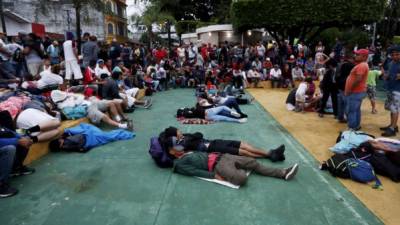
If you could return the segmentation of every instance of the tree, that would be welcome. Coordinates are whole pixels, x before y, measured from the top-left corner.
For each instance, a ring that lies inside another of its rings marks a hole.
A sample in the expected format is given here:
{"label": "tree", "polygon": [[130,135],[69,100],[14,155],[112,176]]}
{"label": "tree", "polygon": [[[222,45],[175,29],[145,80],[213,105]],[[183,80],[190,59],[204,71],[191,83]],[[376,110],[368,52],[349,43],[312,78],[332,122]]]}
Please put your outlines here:
{"label": "tree", "polygon": [[266,0],[262,1],[254,0],[237,0],[232,3],[231,10],[231,17],[235,28],[241,31],[254,28],[264,28],[276,39],[285,38],[289,37],[291,44],[296,37],[307,42],[311,42],[316,37],[324,30],[333,27],[345,27],[358,26],[380,20],[383,16],[383,13],[387,0],[333,0],[329,1],[321,0]]}
{"label": "tree", "polygon": [[384,42],[390,42],[393,38],[396,35],[400,35],[400,0],[388,0],[388,3],[385,9],[384,18],[384,19],[380,21],[377,25],[378,35],[379,33],[382,37]]}
{"label": "tree", "polygon": [[184,20],[195,20],[204,22],[208,22],[213,21],[222,23],[224,22],[228,22],[229,15],[229,11],[232,0],[150,0],[151,3],[159,7],[161,11],[171,14],[177,21]]}
{"label": "tree", "polygon": [[47,6],[54,4],[72,4],[75,10],[76,18],[76,32],[77,38],[78,48],[79,54],[81,50],[81,15],[83,11],[88,12],[87,8],[92,8],[97,10],[100,11],[105,11],[105,4],[103,1],[99,0],[64,0],[60,1],[48,0],[39,0],[39,6],[42,10],[42,11],[45,15],[47,12],[46,10]]}
{"label": "tree", "polygon": [[152,43],[154,39],[155,35],[153,32],[153,24],[163,24],[168,21],[173,24],[175,23],[175,19],[172,15],[167,12],[162,11],[160,7],[158,5],[152,4],[146,9],[141,19],[143,23],[147,28],[147,35],[149,39],[149,47],[152,47]]}

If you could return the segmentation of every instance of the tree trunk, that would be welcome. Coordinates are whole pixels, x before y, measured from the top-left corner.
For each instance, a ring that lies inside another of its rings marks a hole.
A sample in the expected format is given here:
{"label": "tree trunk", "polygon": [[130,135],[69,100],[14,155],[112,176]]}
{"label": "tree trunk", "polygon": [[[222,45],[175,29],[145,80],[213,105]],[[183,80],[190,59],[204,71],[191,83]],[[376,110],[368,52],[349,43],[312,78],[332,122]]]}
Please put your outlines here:
{"label": "tree trunk", "polygon": [[77,40],[78,54],[81,54],[81,17],[80,13],[81,9],[81,6],[77,6],[75,7],[76,15],[76,30]]}

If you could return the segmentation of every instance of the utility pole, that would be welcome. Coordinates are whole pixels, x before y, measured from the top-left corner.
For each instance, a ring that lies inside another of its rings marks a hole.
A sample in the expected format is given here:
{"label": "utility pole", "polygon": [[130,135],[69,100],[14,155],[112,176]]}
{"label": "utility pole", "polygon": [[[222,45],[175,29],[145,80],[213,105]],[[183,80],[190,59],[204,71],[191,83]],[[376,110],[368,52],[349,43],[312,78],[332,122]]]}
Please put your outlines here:
{"label": "utility pole", "polygon": [[68,31],[71,31],[71,23],[70,10],[66,9],[68,10],[63,10],[66,11],[67,15],[67,21]]}
{"label": "utility pole", "polygon": [[4,1],[0,0],[0,16],[3,32],[6,36],[7,31],[6,30],[6,25],[4,15],[3,6],[3,2]]}
{"label": "utility pole", "polygon": [[170,56],[167,58],[170,58],[172,53],[171,48],[171,22],[168,20],[167,19],[166,26],[167,24],[168,39],[168,48],[169,52],[168,56]]}

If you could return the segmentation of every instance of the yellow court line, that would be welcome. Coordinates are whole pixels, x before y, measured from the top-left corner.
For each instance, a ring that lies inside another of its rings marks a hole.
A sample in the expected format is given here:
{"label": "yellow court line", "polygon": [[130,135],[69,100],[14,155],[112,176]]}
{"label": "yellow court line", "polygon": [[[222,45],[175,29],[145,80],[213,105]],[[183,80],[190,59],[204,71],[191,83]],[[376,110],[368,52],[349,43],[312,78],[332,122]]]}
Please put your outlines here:
{"label": "yellow court line", "polygon": [[[288,94],[287,89],[274,90],[270,89],[248,89],[249,93],[254,96],[259,103],[295,138],[319,161],[321,162],[329,158],[332,155],[328,148],[334,145],[339,132],[346,129],[346,124],[341,124],[335,121],[332,115],[327,115],[323,118],[319,118],[316,113],[297,113],[286,110],[285,101]],[[340,179],[338,180],[361,201],[369,209],[386,224],[392,225],[396,225],[400,224],[400,186],[389,179],[384,177],[380,177],[384,187],[383,191],[372,189],[370,185],[359,184],[350,180]],[[362,131],[369,133],[378,137],[381,133],[378,127],[388,125],[389,117],[389,113],[384,111],[382,102],[377,103],[378,114],[371,114],[371,110],[368,99],[365,99],[362,108]]]}

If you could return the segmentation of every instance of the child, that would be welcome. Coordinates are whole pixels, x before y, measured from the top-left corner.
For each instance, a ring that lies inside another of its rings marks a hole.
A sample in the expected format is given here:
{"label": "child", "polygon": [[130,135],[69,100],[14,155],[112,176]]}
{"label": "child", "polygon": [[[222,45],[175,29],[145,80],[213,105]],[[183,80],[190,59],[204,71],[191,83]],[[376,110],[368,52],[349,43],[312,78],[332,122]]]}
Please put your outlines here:
{"label": "child", "polygon": [[[376,81],[379,76],[382,75],[382,71],[378,70],[375,70],[371,69],[368,74],[367,85],[367,92],[368,98],[369,98],[371,103],[372,109],[371,113],[374,114],[378,113],[377,112],[376,107]],[[372,64],[370,62],[370,68],[372,68]],[[383,69],[382,67],[381,70]]]}

